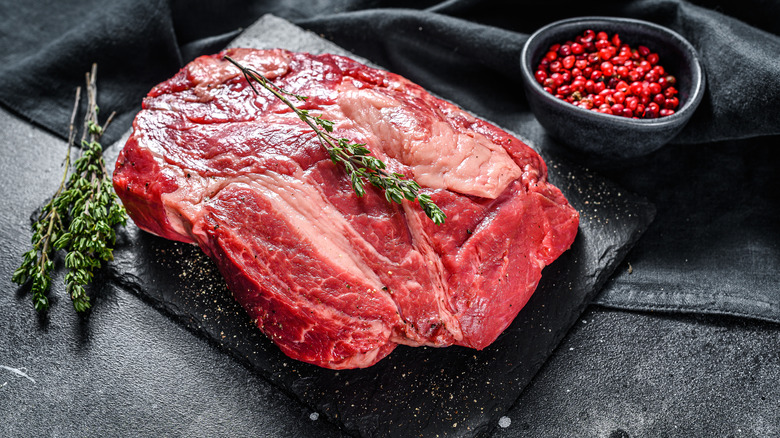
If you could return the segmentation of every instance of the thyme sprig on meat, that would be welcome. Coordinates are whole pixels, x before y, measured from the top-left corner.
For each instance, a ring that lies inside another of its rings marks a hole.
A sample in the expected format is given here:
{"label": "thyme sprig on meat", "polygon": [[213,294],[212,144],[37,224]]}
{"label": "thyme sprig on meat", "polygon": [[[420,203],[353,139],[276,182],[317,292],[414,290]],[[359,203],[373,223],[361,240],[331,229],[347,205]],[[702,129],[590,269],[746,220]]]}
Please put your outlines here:
{"label": "thyme sprig on meat", "polygon": [[263,75],[255,70],[242,65],[226,54],[225,59],[240,69],[254,93],[259,94],[253,83],[257,83],[287,105],[299,118],[313,129],[322,145],[327,151],[334,164],[343,166],[350,179],[352,188],[359,197],[365,194],[365,180],[383,191],[388,202],[402,203],[404,199],[412,202],[417,201],[427,216],[437,225],[445,222],[446,217],[442,210],[433,202],[429,195],[419,193],[420,187],[416,181],[408,179],[403,174],[387,172],[385,162],[373,156],[364,143],[356,143],[347,138],[340,138],[332,135],[334,124],[320,115],[311,115],[308,110],[297,108],[287,96],[304,102],[308,97],[289,92],[276,85]]}
{"label": "thyme sprig on meat", "polygon": [[94,271],[104,262],[112,259],[116,225],[126,223],[126,213],[113,190],[111,179],[106,169],[99,140],[115,114],[110,115],[102,126],[98,124],[98,115],[96,77],[96,64],[91,71],[86,74],[87,106],[82,132],[80,156],[71,164],[71,150],[75,145],[76,132],[75,119],[81,102],[81,87],[77,88],[74,106],[70,121],[68,144],[63,177],[57,190],[51,199],[42,209],[32,225],[32,248],[24,254],[22,264],[13,274],[12,281],[21,285],[30,282],[34,308],[39,311],[47,310],[50,304],[47,295],[51,285],[51,272],[54,267],[54,254],[60,250],[66,251],[65,266],[67,270],[65,277],[66,290],[76,311],[83,312],[91,307],[90,299],[84,288],[92,281]]}

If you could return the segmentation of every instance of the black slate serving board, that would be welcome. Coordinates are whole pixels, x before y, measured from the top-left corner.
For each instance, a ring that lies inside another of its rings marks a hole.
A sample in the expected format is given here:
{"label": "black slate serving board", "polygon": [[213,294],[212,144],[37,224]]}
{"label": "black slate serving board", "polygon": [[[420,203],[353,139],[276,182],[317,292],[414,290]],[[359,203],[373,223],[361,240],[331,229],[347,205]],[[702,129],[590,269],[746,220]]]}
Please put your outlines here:
{"label": "black slate serving board", "polygon": [[[615,268],[652,220],[655,208],[646,201],[581,168],[547,155],[542,151],[548,164],[551,181],[558,186],[581,215],[579,233],[571,249],[543,271],[543,278],[536,292],[511,326],[487,349],[479,351],[458,347],[440,349],[399,347],[388,357],[369,369],[340,371],[323,369],[289,359],[256,329],[241,308],[236,304],[215,267],[196,247],[165,240],[141,231],[131,224],[120,232],[114,261],[109,267],[108,280],[134,293],[198,334],[215,342],[228,353],[351,435],[370,437],[379,436],[416,437],[454,436],[465,437],[488,435],[497,425],[499,418],[508,410]],[[265,16],[245,31],[231,46],[274,47],[317,53],[327,52],[351,55],[342,49],[277,17]],[[114,158],[123,145],[121,140],[107,151],[108,160]]]}

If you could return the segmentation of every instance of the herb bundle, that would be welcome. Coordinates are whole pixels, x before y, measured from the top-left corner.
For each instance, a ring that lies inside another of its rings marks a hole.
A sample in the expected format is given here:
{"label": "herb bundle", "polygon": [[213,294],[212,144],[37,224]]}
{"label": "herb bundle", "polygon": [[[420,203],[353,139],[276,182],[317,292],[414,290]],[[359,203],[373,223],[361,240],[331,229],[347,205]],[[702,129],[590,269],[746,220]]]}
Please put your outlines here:
{"label": "herb bundle", "polygon": [[293,110],[296,115],[313,129],[322,145],[327,151],[334,164],[343,166],[349,178],[353,189],[358,196],[363,196],[365,192],[364,182],[367,181],[376,187],[385,191],[385,197],[388,202],[402,203],[404,199],[412,202],[417,201],[427,216],[436,224],[445,223],[446,215],[432,200],[429,195],[419,194],[420,186],[416,181],[407,179],[403,174],[387,172],[385,163],[373,156],[365,144],[355,143],[346,138],[338,138],[332,135],[333,129],[333,122],[323,118],[319,115],[311,115],[308,110],[298,108],[286,97],[289,96],[304,102],[308,97],[287,92],[274,84],[262,74],[239,63],[226,54],[224,58],[240,69],[253,91],[259,94],[252,82],[258,83]]}
{"label": "herb bundle", "polygon": [[66,292],[70,297],[77,312],[84,312],[92,306],[84,288],[92,281],[94,270],[100,267],[101,263],[112,259],[116,225],[126,223],[126,213],[113,190],[111,179],[105,166],[99,139],[113,117],[113,112],[101,127],[98,122],[96,75],[97,66],[93,64],[91,72],[86,73],[87,106],[80,144],[80,156],[71,163],[71,151],[75,146],[76,132],[75,121],[81,100],[81,87],[77,88],[73,111],[71,115],[64,176],[56,192],[49,202],[43,206],[32,225],[32,248],[24,254],[22,264],[13,274],[12,281],[21,285],[30,283],[34,306],[39,312],[48,309],[49,305],[47,294],[51,285],[51,272],[54,267],[53,258],[58,250],[66,251],[65,266],[68,271],[65,276]]}

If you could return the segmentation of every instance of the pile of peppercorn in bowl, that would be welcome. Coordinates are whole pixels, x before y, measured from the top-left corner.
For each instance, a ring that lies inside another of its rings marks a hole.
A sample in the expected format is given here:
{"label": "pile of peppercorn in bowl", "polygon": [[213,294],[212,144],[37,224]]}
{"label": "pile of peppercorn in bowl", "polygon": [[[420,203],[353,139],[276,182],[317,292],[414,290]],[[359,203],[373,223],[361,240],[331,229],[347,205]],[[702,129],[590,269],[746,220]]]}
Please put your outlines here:
{"label": "pile of peppercorn in bowl", "polygon": [[573,151],[591,156],[614,159],[636,158],[649,154],[666,144],[683,129],[701,101],[706,86],[703,68],[694,47],[676,32],[656,24],[634,19],[607,17],[583,17],[568,19],[549,24],[530,36],[521,53],[521,68],[527,98],[534,115],[550,136]]}

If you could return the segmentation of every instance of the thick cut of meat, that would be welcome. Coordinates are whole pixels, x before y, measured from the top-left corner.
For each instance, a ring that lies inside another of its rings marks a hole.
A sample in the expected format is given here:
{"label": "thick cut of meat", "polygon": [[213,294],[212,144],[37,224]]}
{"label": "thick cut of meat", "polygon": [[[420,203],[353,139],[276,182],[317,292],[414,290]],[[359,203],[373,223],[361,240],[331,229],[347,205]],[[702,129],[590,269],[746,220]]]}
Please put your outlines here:
{"label": "thick cut of meat", "polygon": [[400,76],[367,66],[345,57],[272,50],[233,49],[228,53],[239,62],[257,70],[288,91],[309,97],[298,106],[335,123],[334,134],[364,144],[393,171],[415,179],[448,216],[444,225],[435,225],[415,203],[389,204],[381,191],[368,187],[366,196],[356,197],[344,170],[333,164],[312,130],[278,99],[263,91],[256,95],[238,69],[217,55],[198,58],[149,93],[133,125],[133,132],[119,156],[114,175],[114,187],[137,226],[165,238],[196,244],[216,262],[234,296],[260,328],[290,357],[328,368],[370,367],[399,345],[444,347],[453,344],[481,349],[489,345],[510,324],[536,288],[542,269],[568,248],[576,235],[579,217],[558,189],[547,182],[547,169],[540,156],[514,136],[434,96]]}

